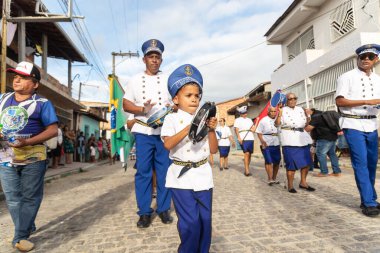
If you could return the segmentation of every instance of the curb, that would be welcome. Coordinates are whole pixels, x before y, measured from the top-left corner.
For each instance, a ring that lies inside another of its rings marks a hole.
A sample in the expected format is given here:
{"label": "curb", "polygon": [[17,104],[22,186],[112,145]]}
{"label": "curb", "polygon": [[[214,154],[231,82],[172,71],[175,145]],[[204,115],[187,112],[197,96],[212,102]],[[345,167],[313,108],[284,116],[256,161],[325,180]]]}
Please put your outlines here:
{"label": "curb", "polygon": [[[68,176],[73,174],[77,174],[89,169],[99,166],[109,163],[108,159],[104,161],[98,162],[97,163],[89,164],[85,166],[63,171],[53,175],[47,176],[44,177],[44,182],[45,184],[53,180]],[[1,201],[5,200],[5,196],[3,192],[1,190],[0,193],[0,201]]]}
{"label": "curb", "polygon": [[68,175],[80,173],[84,171],[92,168],[95,167],[109,163],[108,159],[107,161],[103,161],[99,162],[76,168],[59,172],[56,174],[44,177],[44,182],[50,181],[56,179],[68,176]]}

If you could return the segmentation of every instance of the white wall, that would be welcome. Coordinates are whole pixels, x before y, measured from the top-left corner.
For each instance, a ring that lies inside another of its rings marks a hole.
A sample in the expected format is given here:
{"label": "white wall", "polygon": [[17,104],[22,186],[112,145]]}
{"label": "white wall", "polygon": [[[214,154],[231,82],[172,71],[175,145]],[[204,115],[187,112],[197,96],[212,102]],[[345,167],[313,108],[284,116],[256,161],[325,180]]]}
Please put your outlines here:
{"label": "white wall", "polygon": [[[303,26],[297,28],[282,44],[282,57],[284,65],[271,75],[272,91],[285,88],[320,72],[336,64],[354,56],[356,48],[364,44],[372,43],[376,43],[380,44],[380,22],[379,11],[380,5],[378,0],[370,0],[365,11],[374,17],[372,18],[363,12],[361,8],[366,1],[364,0],[353,0],[354,6],[355,30],[335,41],[331,41],[329,21],[330,11],[343,2],[341,1],[326,1],[324,5],[320,7],[319,11],[309,17],[309,22],[305,21]],[[288,60],[287,46],[313,25],[315,50],[306,50],[290,62]]]}

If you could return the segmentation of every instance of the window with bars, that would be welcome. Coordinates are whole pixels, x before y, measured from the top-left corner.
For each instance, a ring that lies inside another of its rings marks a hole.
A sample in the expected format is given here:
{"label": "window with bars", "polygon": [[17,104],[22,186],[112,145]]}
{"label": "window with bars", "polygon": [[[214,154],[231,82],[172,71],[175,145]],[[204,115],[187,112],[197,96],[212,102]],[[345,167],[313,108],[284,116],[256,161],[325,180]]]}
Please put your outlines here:
{"label": "window with bars", "polygon": [[355,21],[354,17],[353,4],[352,0],[348,0],[350,1],[346,1],[337,7],[330,15],[330,30],[331,38],[332,42],[333,42],[344,36],[355,29]]}
{"label": "window with bars", "polygon": [[306,101],[305,83],[304,81],[301,81],[297,83],[288,87],[283,90],[283,93],[288,93],[290,92],[296,94],[296,95],[298,98],[298,103],[302,103]]}
{"label": "window with bars", "polygon": [[287,46],[288,54],[288,60],[290,61],[296,57],[298,55],[307,49],[315,49],[314,38],[313,32],[313,28],[310,28],[304,33],[291,43]]}

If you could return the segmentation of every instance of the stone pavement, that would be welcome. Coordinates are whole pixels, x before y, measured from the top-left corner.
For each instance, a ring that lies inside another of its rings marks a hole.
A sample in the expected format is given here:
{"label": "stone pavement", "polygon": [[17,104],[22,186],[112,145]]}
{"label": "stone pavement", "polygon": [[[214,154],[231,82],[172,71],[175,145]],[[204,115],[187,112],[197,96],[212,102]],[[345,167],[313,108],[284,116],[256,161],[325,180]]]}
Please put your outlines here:
{"label": "stone pavement", "polygon": [[[316,252],[380,252],[380,217],[370,218],[363,216],[359,207],[360,201],[351,169],[345,165],[343,169],[343,176],[338,178],[334,177],[323,178],[309,177],[309,183],[318,190],[312,193],[299,190],[297,194],[290,194],[284,187],[284,170],[280,171],[281,184],[271,187],[266,184],[266,176],[261,158],[253,158],[253,177],[243,177],[242,157],[239,152],[230,155],[230,170],[220,172],[216,165],[214,170],[213,233],[211,252],[235,253],[254,252]],[[136,226],[137,219],[134,186],[134,169],[128,168],[126,174],[119,164],[113,165],[102,164],[79,173],[46,181],[45,197],[36,221],[38,229],[29,239],[37,244],[34,252],[60,252],[64,253],[77,252],[131,252],[142,253],[175,252],[179,243],[179,239],[175,223],[168,225],[163,225],[158,217],[154,217],[151,227],[139,230]],[[0,201],[0,253],[16,252],[9,246],[14,229],[4,201]],[[295,186],[300,178],[297,173]],[[375,186],[379,190],[379,182]]]}

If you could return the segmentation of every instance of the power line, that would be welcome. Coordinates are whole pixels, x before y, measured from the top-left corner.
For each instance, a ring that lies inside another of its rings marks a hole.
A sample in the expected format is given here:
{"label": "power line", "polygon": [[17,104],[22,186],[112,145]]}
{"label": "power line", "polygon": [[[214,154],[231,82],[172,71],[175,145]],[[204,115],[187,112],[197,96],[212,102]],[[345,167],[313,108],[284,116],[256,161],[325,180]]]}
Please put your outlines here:
{"label": "power line", "polygon": [[[233,53],[204,64],[199,65],[198,67],[202,67],[213,64],[214,63],[225,60],[225,59],[233,57],[246,51],[250,50],[259,46],[267,42],[266,40],[251,46],[247,48],[245,48]],[[352,0],[346,0],[346,1],[342,3],[336,7],[317,16],[311,19],[306,23],[302,23],[302,24],[298,26],[283,32],[272,38],[274,39],[279,37],[283,35],[284,34],[291,32],[299,28],[300,27],[305,25],[323,16],[328,14],[333,11],[337,9],[341,6]]]}
{"label": "power line", "polygon": [[110,1],[111,0],[108,0],[109,7],[111,12],[111,17],[113,25],[113,29],[115,34],[115,38],[116,37],[119,48],[121,51],[121,46],[120,41],[116,28],[116,23],[114,17],[113,9],[111,4]]}
{"label": "power line", "polygon": [[139,41],[139,0],[136,0],[136,40],[137,38],[136,43],[136,49],[139,48],[139,43],[138,45]]}
{"label": "power line", "polygon": [[128,25],[126,13],[127,13],[126,2],[127,1],[122,1],[123,3],[123,11],[124,23],[125,29],[126,43],[126,47],[129,47],[130,44],[128,32]]}
{"label": "power line", "polygon": [[[86,25],[83,21],[83,25],[84,27],[83,29],[80,23],[79,23],[77,19],[73,19],[73,23],[72,21],[71,24],[83,48],[87,53],[89,59],[92,59],[94,69],[95,69],[100,78],[104,80],[106,84],[108,84],[106,70],[101,59],[97,50],[94,44],[90,34]],[[67,11],[67,0],[60,0],[59,4],[60,4],[61,8],[63,11]],[[73,9],[74,16],[77,13],[81,14],[78,6],[74,0],[74,5],[75,9]],[[86,38],[88,37],[89,39]]]}

